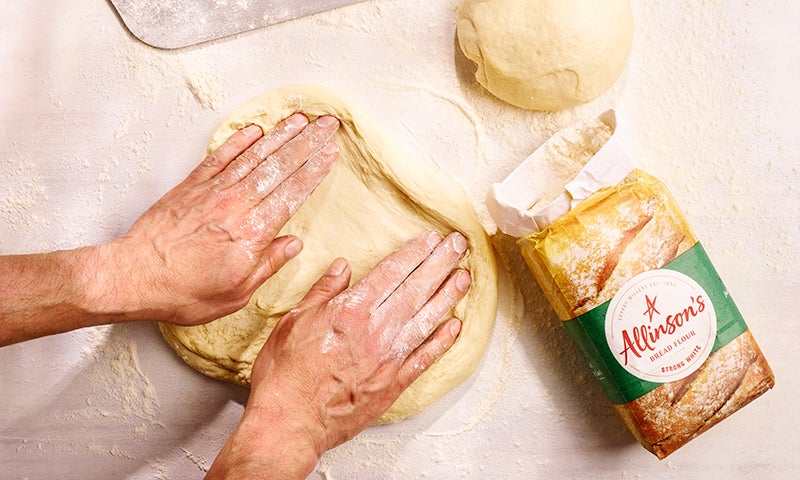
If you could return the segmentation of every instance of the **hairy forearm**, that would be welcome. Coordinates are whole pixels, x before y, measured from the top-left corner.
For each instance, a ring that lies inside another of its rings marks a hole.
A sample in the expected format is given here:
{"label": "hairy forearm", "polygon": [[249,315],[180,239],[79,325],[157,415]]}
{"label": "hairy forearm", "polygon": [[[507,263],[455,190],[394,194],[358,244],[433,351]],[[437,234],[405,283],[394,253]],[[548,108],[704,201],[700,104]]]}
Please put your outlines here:
{"label": "hairy forearm", "polygon": [[92,255],[87,248],[41,254],[0,256],[0,321],[0,346],[45,335],[62,332],[81,327],[88,321],[84,299],[86,282],[84,268],[80,263]]}
{"label": "hairy forearm", "polygon": [[111,260],[112,244],[38,254],[0,256],[0,346],[72,330],[83,327],[145,318],[138,306],[132,291],[128,291],[120,285],[124,274],[115,270]]}

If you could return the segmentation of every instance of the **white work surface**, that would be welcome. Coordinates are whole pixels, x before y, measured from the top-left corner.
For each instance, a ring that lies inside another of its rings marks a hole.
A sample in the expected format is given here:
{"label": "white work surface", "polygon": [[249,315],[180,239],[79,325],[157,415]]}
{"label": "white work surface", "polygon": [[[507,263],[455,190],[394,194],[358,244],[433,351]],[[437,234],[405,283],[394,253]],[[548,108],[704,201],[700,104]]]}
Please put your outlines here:
{"label": "white work surface", "polygon": [[[800,4],[791,0],[747,2],[697,1],[634,1],[635,33],[633,52],[618,83],[596,102],[554,115],[523,111],[491,98],[472,78],[472,67],[456,47],[454,0],[374,0],[186,49],[168,52],[145,46],[127,32],[108,1],[99,0],[3,2],[0,18],[0,254],[30,253],[107,241],[123,234],[132,221],[196,165],[218,121],[252,97],[287,84],[310,83],[333,87],[359,104],[389,134],[413,154],[444,169],[463,185],[488,228],[493,228],[482,201],[489,185],[503,177],[557,129],[615,106],[631,123],[634,146],[644,166],[671,186],[775,371],[777,387],[661,462],[638,445],[625,429],[508,240],[496,240],[501,267],[500,306],[491,344],[476,374],[425,412],[399,424],[371,428],[324,456],[311,478],[342,479],[719,478],[800,478],[800,459],[794,441],[800,426],[800,365],[797,302],[800,285],[800,141],[797,115],[800,110]],[[202,477],[239,418],[247,390],[203,377],[182,363],[150,322],[72,332],[0,349],[0,479],[85,478],[185,479]],[[230,2],[230,8],[244,8],[248,2]]]}

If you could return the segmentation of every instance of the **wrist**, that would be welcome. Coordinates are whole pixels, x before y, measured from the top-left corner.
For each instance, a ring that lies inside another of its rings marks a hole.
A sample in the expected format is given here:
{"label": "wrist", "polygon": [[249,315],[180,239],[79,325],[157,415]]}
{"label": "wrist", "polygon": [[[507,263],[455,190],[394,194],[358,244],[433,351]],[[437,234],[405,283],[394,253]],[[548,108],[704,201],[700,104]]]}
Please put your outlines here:
{"label": "wrist", "polygon": [[87,318],[94,319],[93,323],[98,324],[117,323],[141,320],[156,320],[154,313],[148,309],[144,302],[141,287],[137,280],[139,276],[136,271],[142,267],[132,262],[133,256],[125,254],[125,246],[119,240],[76,250],[74,269],[80,284],[76,297]]}
{"label": "wrist", "polygon": [[266,408],[248,405],[241,421],[213,464],[206,479],[305,479],[313,470],[324,451],[308,432],[309,424],[303,420],[293,420],[293,412],[286,411],[278,405]]}

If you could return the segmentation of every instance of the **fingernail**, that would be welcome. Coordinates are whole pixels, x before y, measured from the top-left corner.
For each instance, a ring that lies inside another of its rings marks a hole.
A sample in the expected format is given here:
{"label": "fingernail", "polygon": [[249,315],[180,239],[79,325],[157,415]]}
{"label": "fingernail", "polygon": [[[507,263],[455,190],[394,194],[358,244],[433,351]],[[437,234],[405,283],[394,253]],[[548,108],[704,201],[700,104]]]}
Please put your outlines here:
{"label": "fingernail", "polygon": [[325,154],[327,155],[331,155],[339,152],[339,145],[334,142],[329,142],[323,147],[321,151]]}
{"label": "fingernail", "polygon": [[453,337],[457,337],[459,334],[461,330],[462,324],[460,320],[454,320],[456,321],[452,321],[449,327],[450,333]]}
{"label": "fingernail", "polygon": [[301,251],[303,246],[302,242],[298,239],[294,239],[288,243],[284,248],[284,252],[286,259],[291,259],[298,255]]}
{"label": "fingernail", "polygon": [[298,129],[303,127],[308,124],[308,119],[303,114],[299,113],[295,113],[286,119],[286,124],[291,127]]}
{"label": "fingernail", "polygon": [[454,248],[458,254],[464,253],[467,249],[468,245],[467,239],[460,233],[456,232],[453,236],[453,242]]}
{"label": "fingernail", "polygon": [[324,127],[329,127],[339,123],[338,119],[334,117],[327,115],[326,116],[322,116],[317,118],[316,122],[319,126]]}
{"label": "fingernail", "polygon": [[245,135],[252,136],[259,135],[263,132],[262,131],[259,125],[251,124],[244,128],[242,131]]}
{"label": "fingernail", "polygon": [[332,276],[337,276],[343,273],[347,265],[347,261],[342,258],[337,258],[332,262],[327,271],[325,275]]}
{"label": "fingernail", "polygon": [[471,277],[468,271],[464,270],[460,270],[456,275],[455,281],[455,285],[458,290],[462,292],[467,291],[471,284]]}
{"label": "fingernail", "polygon": [[442,236],[438,233],[433,231],[425,232],[425,241],[428,247],[432,249],[439,245],[442,240]]}

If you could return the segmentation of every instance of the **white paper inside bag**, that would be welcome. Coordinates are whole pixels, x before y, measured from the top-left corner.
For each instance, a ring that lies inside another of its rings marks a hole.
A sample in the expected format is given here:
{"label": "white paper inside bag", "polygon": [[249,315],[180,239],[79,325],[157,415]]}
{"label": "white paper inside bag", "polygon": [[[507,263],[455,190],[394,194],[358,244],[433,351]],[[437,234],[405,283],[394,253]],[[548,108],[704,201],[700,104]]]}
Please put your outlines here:
{"label": "white paper inside bag", "polygon": [[[522,237],[541,231],[599,189],[619,183],[636,166],[633,158],[627,153],[629,143],[624,127],[612,109],[600,115],[594,122],[585,122],[561,130],[535,151],[503,181],[492,185],[487,198],[487,207],[500,230],[511,236]],[[609,139],[602,145],[597,144],[605,138]]]}

